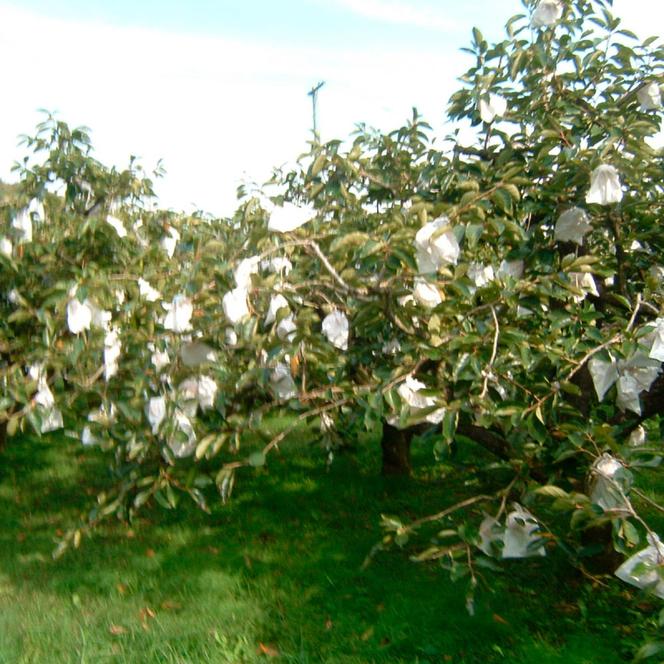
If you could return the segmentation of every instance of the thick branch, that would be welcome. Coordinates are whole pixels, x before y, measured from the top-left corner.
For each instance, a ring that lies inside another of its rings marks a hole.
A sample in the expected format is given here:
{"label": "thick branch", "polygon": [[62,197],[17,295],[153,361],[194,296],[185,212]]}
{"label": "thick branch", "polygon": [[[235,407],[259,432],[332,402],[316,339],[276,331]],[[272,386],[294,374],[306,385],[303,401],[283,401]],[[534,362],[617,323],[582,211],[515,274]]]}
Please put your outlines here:
{"label": "thick branch", "polygon": [[664,371],[660,371],[660,373],[651,387],[649,391],[641,396],[642,410],[641,420],[643,421],[655,415],[664,413]]}
{"label": "thick branch", "polygon": [[469,438],[499,458],[506,461],[511,458],[510,451],[510,445],[503,437],[487,429],[467,423],[460,422],[457,427],[457,433]]}
{"label": "thick branch", "polygon": [[625,256],[622,233],[621,221],[617,216],[613,215],[612,218],[612,223],[615,245],[615,251],[617,266],[617,282],[618,292],[625,297],[626,293]]}
{"label": "thick branch", "polygon": [[482,391],[479,398],[485,398],[488,390],[488,384],[492,374],[492,370],[497,354],[500,329],[499,322],[494,308],[492,305],[491,310],[494,323],[494,336],[492,352],[488,365],[484,371],[484,379]]}

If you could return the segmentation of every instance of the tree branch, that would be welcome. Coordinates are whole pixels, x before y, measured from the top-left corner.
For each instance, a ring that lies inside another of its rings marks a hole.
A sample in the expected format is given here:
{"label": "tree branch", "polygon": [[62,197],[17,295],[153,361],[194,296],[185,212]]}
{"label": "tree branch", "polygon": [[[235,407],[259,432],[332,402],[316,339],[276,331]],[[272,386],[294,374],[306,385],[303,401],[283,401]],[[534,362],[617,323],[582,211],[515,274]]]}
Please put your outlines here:
{"label": "tree branch", "polygon": [[310,247],[319,259],[325,268],[336,282],[348,293],[363,296],[367,295],[368,291],[366,288],[358,288],[352,287],[344,281],[344,280],[335,269],[327,258],[323,253],[319,246],[315,241],[311,240],[306,243],[306,246]]}
{"label": "tree branch", "polygon": [[508,461],[511,457],[510,450],[511,447],[508,441],[501,436],[487,429],[468,423],[459,422],[457,429],[457,434],[464,436],[472,440],[502,460]]}
{"label": "tree branch", "polygon": [[492,374],[492,368],[496,358],[497,354],[500,329],[499,322],[493,305],[491,308],[491,312],[494,322],[494,328],[495,326],[492,353],[488,364],[483,372],[484,378],[483,387],[479,398],[485,398],[488,390],[488,384]]}

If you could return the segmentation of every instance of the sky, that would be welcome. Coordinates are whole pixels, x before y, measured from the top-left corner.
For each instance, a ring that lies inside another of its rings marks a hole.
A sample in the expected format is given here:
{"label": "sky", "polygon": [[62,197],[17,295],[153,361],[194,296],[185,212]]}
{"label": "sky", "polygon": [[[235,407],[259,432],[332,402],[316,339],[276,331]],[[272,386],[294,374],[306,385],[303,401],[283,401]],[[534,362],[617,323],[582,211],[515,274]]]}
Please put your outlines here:
{"label": "sky", "polygon": [[[318,124],[322,140],[348,137],[359,122],[386,131],[403,125],[415,105],[439,136],[445,134],[444,113],[450,94],[459,87],[456,79],[471,63],[459,49],[469,44],[472,26],[478,26],[489,40],[502,37],[505,20],[523,9],[518,0],[193,0],[0,0],[0,55],[3,95],[0,105],[0,179],[12,181],[11,165],[25,154],[17,137],[31,133],[42,118],[37,109],[51,110],[71,125],[90,127],[97,159],[123,168],[134,154],[148,171],[161,159],[167,175],[155,183],[161,206],[188,211],[201,209],[217,215],[230,215],[235,208],[237,185],[265,182],[273,168],[293,163],[311,138],[312,112],[309,90],[320,81],[326,81],[318,96]],[[645,37],[652,33],[652,26],[664,26],[664,3],[652,0],[614,0],[614,13],[623,18],[626,27]]]}

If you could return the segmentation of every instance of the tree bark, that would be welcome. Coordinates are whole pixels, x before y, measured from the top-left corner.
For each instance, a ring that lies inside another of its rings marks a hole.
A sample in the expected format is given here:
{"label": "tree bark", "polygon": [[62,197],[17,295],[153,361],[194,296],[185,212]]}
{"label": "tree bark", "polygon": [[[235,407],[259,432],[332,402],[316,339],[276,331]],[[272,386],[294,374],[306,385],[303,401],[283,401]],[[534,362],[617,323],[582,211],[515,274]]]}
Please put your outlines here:
{"label": "tree bark", "polygon": [[8,422],[4,421],[0,423],[0,452],[3,451],[6,443],[7,433],[7,423]]}
{"label": "tree bark", "polygon": [[398,429],[386,423],[383,423],[383,432],[381,441],[382,453],[382,474],[386,476],[409,476],[411,472],[410,450],[413,433],[411,431]]}
{"label": "tree bark", "polygon": [[459,422],[457,429],[457,433],[471,439],[476,443],[502,460],[510,460],[511,456],[511,451],[509,443],[500,435],[488,429],[464,422]]}

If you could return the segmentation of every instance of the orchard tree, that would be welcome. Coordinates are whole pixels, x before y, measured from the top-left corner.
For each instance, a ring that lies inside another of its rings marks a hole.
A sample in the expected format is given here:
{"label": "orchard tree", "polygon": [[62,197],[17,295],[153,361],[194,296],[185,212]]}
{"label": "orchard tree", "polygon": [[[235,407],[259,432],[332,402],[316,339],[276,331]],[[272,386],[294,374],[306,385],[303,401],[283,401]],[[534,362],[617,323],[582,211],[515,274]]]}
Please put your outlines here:
{"label": "orchard tree", "polygon": [[[506,40],[490,46],[476,29],[470,51],[475,61],[450,103],[451,134],[438,144],[416,111],[407,126],[385,135],[361,127],[351,144],[315,142],[291,172],[277,172],[265,189],[245,198],[231,220],[179,215],[154,208],[151,185],[133,161],[125,172],[106,169],[92,158],[87,134],[50,118],[26,144],[34,154],[19,166],[20,183],[3,194],[0,238],[2,391],[0,414],[10,434],[29,426],[42,433],[63,427],[108,452],[118,484],[102,495],[88,517],[90,525],[111,514],[128,519],[148,500],[175,507],[180,491],[188,494],[205,510],[216,489],[226,501],[240,468],[263,465],[291,429],[306,421],[318,427],[327,453],[359,427],[382,434],[384,472],[408,473],[410,440],[417,433],[453,465],[458,447],[484,448],[486,487],[456,505],[413,523],[386,517],[384,545],[403,542],[427,523],[446,523],[445,531],[417,559],[439,559],[475,586],[475,565],[488,559],[542,556],[556,544],[579,566],[589,551],[584,533],[608,530],[614,548],[627,559],[618,570],[619,577],[664,597],[663,545],[634,506],[633,474],[660,461],[664,401],[664,268],[662,264],[662,153],[650,145],[661,124],[664,51],[652,38],[642,43],[611,15],[609,0],[525,1],[526,13],[509,19]],[[293,424],[272,438],[265,418],[286,413]],[[62,545],[81,539],[77,528]]]}

